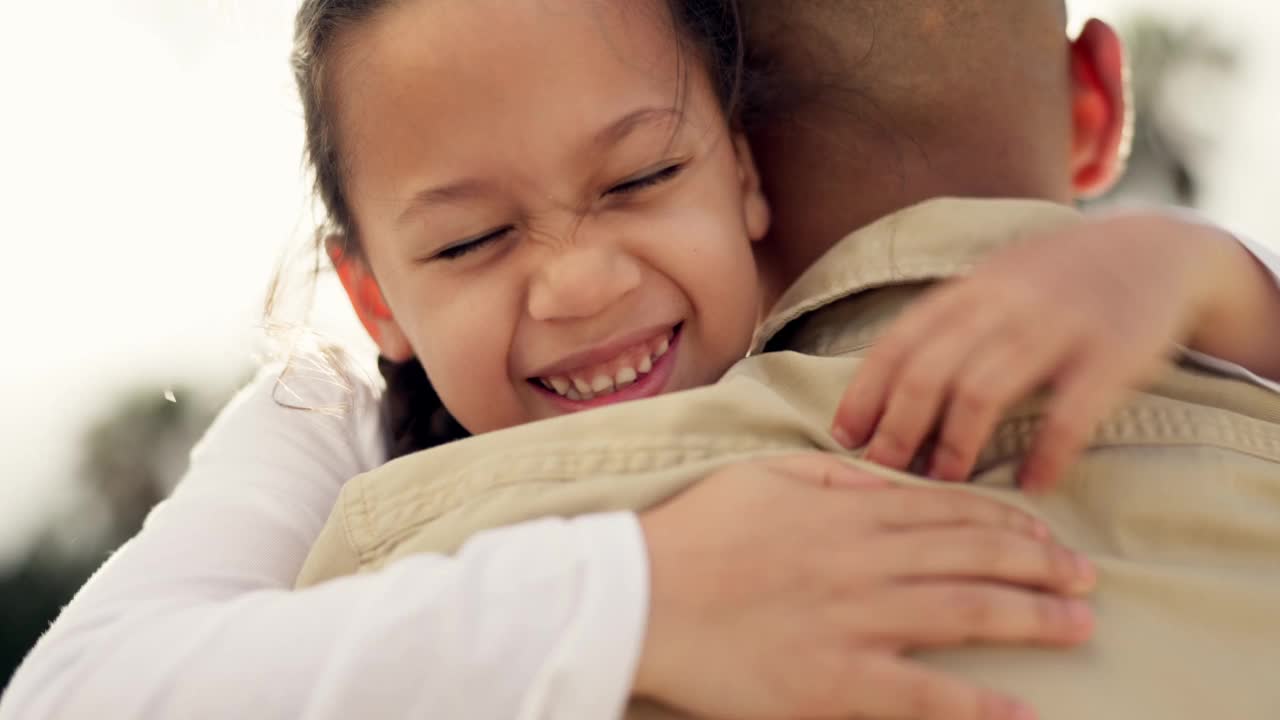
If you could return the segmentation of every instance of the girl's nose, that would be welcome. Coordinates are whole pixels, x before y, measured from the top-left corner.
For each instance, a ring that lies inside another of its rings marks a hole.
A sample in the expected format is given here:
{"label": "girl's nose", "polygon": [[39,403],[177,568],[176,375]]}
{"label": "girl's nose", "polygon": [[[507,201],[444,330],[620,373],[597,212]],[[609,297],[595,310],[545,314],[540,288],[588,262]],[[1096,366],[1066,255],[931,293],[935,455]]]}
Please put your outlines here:
{"label": "girl's nose", "polygon": [[582,319],[597,315],[609,308],[640,286],[641,268],[635,259],[618,247],[603,243],[593,243],[566,248],[554,255],[539,270],[532,281],[529,297],[529,312],[532,318],[539,321],[550,321]]}

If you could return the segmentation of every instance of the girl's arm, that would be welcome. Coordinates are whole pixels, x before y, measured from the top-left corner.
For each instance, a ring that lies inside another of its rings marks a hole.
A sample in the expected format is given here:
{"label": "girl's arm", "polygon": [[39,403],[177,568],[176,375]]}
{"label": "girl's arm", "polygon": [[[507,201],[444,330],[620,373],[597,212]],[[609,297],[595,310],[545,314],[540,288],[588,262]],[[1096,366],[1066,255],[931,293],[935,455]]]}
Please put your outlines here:
{"label": "girl's arm", "polygon": [[1243,238],[1237,243],[1224,238],[1216,284],[1216,291],[1207,303],[1207,311],[1189,341],[1193,357],[1197,362],[1222,369],[1228,364],[1243,368],[1271,387],[1279,389],[1280,373],[1280,259],[1275,252],[1260,244]]}
{"label": "girl's arm", "polygon": [[906,469],[928,437],[936,437],[926,472],[939,480],[965,481],[1007,407],[1044,387],[1050,391],[1035,442],[1019,472],[1019,481],[1028,489],[1048,489],[1085,447],[1096,423],[1134,387],[1150,382],[1182,343],[1191,345],[1199,362],[1280,389],[1280,286],[1273,272],[1274,258],[1260,246],[1249,251],[1226,232],[1186,214],[1161,211],[1112,214],[1033,236],[989,255],[967,275],[940,285],[905,311],[879,338],[841,399],[832,432],[845,447],[867,446],[865,458],[892,468]]}
{"label": "girl's arm", "polygon": [[644,631],[647,597],[647,565],[642,536],[634,516],[618,515],[533,523],[485,534],[455,557],[421,556],[376,574],[349,578],[302,592],[291,592],[292,583],[344,480],[381,463],[376,402],[368,387],[356,387],[355,406],[343,416],[285,409],[273,400],[274,375],[265,375],[228,407],[200,445],[180,489],[152,513],[143,530],[112,557],[84,587],[19,669],[0,703],[0,718],[99,718],[244,717],[267,718],[436,717],[615,717],[625,703]]}

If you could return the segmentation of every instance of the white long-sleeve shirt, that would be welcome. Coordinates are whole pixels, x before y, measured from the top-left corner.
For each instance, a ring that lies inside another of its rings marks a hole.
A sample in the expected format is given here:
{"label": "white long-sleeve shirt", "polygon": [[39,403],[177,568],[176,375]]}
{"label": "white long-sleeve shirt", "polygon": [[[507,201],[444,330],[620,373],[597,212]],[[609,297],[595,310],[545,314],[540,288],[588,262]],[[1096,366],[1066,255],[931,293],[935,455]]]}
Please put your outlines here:
{"label": "white long-sleeve shirt", "polygon": [[[627,697],[647,613],[647,560],[636,518],[629,514],[537,522],[480,535],[456,557],[420,556],[378,574],[359,576],[298,593],[290,588],[344,481],[384,462],[376,387],[356,380],[346,414],[290,410],[275,400],[277,372],[267,371],[228,406],[193,453],[191,468],[175,493],[151,514],[143,530],[116,553],[83,588],[16,674],[0,706],[0,718],[66,718],[605,718],[619,715]],[[280,391],[280,400],[317,407],[343,402],[342,390],[290,373],[290,392]]]}
{"label": "white long-sleeve shirt", "polygon": [[[417,556],[381,571],[294,593],[289,588],[346,480],[384,462],[377,386],[353,374],[350,395],[321,379],[292,376],[289,388],[277,388],[274,373],[266,372],[227,407],[193,454],[192,466],[176,493],[153,511],[144,529],[112,557],[83,588],[20,668],[0,702],[0,720],[59,718],[468,718],[606,718],[619,716],[626,701],[646,627],[648,588],[646,549],[634,514],[616,514],[535,522],[482,534],[455,557]],[[343,413],[305,412],[286,408],[297,393],[310,408],[349,402]],[[1274,275],[1280,275],[1280,259],[1259,245],[1249,245]],[[1253,375],[1211,358],[1207,363],[1243,377]]]}

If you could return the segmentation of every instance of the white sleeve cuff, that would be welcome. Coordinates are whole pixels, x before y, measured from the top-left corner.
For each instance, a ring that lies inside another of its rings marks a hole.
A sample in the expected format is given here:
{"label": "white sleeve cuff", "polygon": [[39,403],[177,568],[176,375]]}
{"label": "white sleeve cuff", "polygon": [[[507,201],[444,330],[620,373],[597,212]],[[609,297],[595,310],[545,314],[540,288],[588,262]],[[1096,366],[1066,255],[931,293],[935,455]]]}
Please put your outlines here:
{"label": "white sleeve cuff", "polygon": [[638,519],[632,512],[581,517],[570,524],[584,552],[587,583],[571,623],[528,693],[519,720],[578,720],[582,718],[621,718],[628,703],[646,631],[649,600],[649,573],[647,551]]}
{"label": "white sleeve cuff", "polygon": [[1198,366],[1221,374],[1229,377],[1250,382],[1280,394],[1280,382],[1274,381],[1261,376],[1237,364],[1181,346],[1181,353],[1188,360]]}
{"label": "white sleeve cuff", "polygon": [[1279,287],[1280,285],[1280,254],[1269,246],[1246,236],[1233,233],[1234,237],[1270,272]]}

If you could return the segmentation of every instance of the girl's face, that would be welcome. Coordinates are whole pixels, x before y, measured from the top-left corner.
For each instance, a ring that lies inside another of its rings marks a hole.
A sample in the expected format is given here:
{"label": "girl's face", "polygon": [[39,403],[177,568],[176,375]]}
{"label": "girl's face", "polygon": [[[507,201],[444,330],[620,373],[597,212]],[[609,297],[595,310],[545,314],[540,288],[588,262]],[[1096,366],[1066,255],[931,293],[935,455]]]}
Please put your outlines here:
{"label": "girl's face", "polygon": [[392,318],[377,339],[396,361],[416,353],[448,410],[473,434],[592,407],[710,384],[746,354],[761,303],[750,243],[766,234],[769,215],[745,141],[731,133],[699,60],[692,52],[681,55],[665,3],[658,0],[410,0],[398,3],[342,38],[329,75],[345,169],[345,184],[368,268],[376,279]]}

